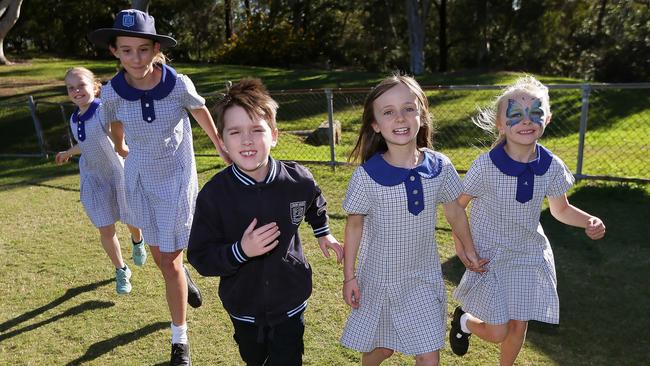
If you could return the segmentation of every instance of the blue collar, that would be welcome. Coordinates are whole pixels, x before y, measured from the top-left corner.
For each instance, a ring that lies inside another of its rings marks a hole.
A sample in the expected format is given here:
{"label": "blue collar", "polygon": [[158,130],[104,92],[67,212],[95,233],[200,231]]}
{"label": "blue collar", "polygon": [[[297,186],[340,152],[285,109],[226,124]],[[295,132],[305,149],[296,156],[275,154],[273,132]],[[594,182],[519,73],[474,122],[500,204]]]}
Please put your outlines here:
{"label": "blue collar", "polygon": [[391,165],[384,160],[381,153],[376,153],[367,161],[362,166],[364,169],[373,180],[379,184],[385,186],[392,186],[400,184],[406,180],[410,173],[415,173],[424,178],[429,179],[437,177],[440,173],[442,169],[442,160],[429,151],[424,151],[424,157],[422,163],[411,169],[396,167]]}
{"label": "blue collar", "polygon": [[94,114],[101,101],[97,98],[95,98],[90,104],[88,108],[83,114],[79,115],[79,111],[80,111],[78,107],[76,108],[75,109],[72,115],[73,122],[77,123],[86,121],[93,117]]}
{"label": "blue collar", "polygon": [[411,169],[395,167],[387,163],[384,159],[381,153],[376,153],[367,161],[362,166],[369,176],[377,183],[384,186],[395,186],[403,183],[406,194],[407,206],[409,212],[413,215],[417,215],[425,209],[425,200],[423,191],[422,178],[429,179],[437,177],[440,173],[442,169],[442,160],[432,152],[425,150],[422,163]]}
{"label": "blue collar", "polygon": [[524,163],[513,160],[506,152],[504,148],[506,142],[504,142],[494,148],[489,152],[489,156],[494,165],[504,174],[510,176],[517,177],[517,183],[516,200],[521,203],[525,203],[531,200],[533,196],[534,184],[534,175],[540,176],[545,174],[548,170],[553,159],[553,155],[550,151],[539,144],[536,144],[537,159]]}
{"label": "blue collar", "polygon": [[79,115],[79,108],[77,107],[73,113],[72,118],[73,122],[77,125],[77,141],[85,141],[86,136],[85,131],[85,122],[91,118],[92,118],[96,111],[100,103],[100,99],[94,99],[89,106],[89,107],[83,114]]}
{"label": "blue collar", "polygon": [[504,148],[505,142],[497,146],[488,153],[492,161],[501,172],[509,176],[518,176],[523,173],[526,169],[531,169],[537,175],[542,175],[546,173],[552,161],[553,154],[547,149],[540,144],[536,144],[537,155],[536,159],[527,163],[524,163],[513,160],[510,156],[508,156]]}
{"label": "blue collar", "polygon": [[149,90],[141,90],[133,87],[128,84],[125,77],[125,70],[121,71],[111,79],[111,85],[118,95],[124,99],[131,101],[140,100],[143,96],[147,95],[156,100],[164,99],[173,89],[176,83],[177,75],[176,71],[168,65],[163,64],[160,65],[162,73],[161,80],[155,87]]}
{"label": "blue collar", "polygon": [[269,170],[266,177],[263,182],[258,182],[254,179],[249,176],[237,167],[234,163],[230,165],[232,175],[241,183],[248,186],[252,186],[258,184],[267,184],[273,182],[277,176],[278,172],[278,167],[279,163],[271,157],[269,155]]}

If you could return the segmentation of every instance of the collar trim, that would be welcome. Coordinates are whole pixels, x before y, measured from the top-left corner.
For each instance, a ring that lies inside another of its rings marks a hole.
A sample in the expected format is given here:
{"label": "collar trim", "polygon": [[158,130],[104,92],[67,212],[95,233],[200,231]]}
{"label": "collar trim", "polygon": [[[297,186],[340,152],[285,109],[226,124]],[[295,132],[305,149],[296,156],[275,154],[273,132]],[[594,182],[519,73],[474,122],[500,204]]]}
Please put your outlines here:
{"label": "collar trim", "polygon": [[89,120],[89,119],[93,117],[100,103],[99,99],[95,98],[90,104],[89,108],[82,114],[80,116],[79,113],[80,111],[78,106],[73,112],[72,117],[73,122],[77,125],[77,137],[79,141],[84,141],[86,137],[85,130],[85,122]]}
{"label": "collar trim", "polygon": [[383,186],[395,186],[403,183],[405,191],[408,211],[413,215],[417,216],[425,207],[422,179],[431,179],[436,177],[441,173],[442,167],[442,159],[430,151],[425,150],[422,163],[411,169],[401,168],[393,166],[385,161],[381,153],[377,153],[362,165],[363,168],[371,178],[377,183]]}
{"label": "collar trim", "polygon": [[362,166],[364,169],[373,180],[379,184],[385,186],[392,186],[400,184],[406,181],[412,172],[426,179],[431,179],[437,177],[440,173],[442,169],[442,160],[431,151],[425,150],[422,163],[411,169],[402,168],[393,166],[384,160],[381,153],[376,153],[367,161]]}
{"label": "collar trim", "polygon": [[160,82],[153,88],[149,90],[143,90],[135,88],[129,85],[125,77],[125,70],[121,71],[111,79],[111,84],[113,88],[119,96],[126,100],[133,101],[140,99],[144,96],[148,96],[155,100],[159,100],[165,98],[173,89],[176,83],[177,75],[175,69],[165,64],[158,65],[154,65],[161,68],[162,74]]}
{"label": "collar trim", "polygon": [[504,174],[513,177],[517,177],[517,181],[516,200],[521,203],[525,203],[531,200],[533,196],[534,186],[534,179],[535,175],[539,176],[543,175],[548,171],[553,159],[553,154],[547,149],[540,144],[536,144],[537,159],[526,163],[519,162],[514,160],[504,150],[505,141],[489,152],[489,156],[494,165]]}
{"label": "collar trim", "polygon": [[232,173],[237,180],[244,185],[248,186],[252,186],[258,184],[267,184],[271,183],[276,179],[278,170],[277,164],[278,164],[276,160],[269,156],[269,171],[264,181],[259,183],[249,176],[236,166],[236,164],[231,164],[230,168]]}
{"label": "collar trim", "polygon": [[82,114],[80,116],[79,111],[80,113],[79,107],[76,107],[73,113],[73,122],[77,123],[86,121],[93,117],[100,103],[100,100],[96,97],[90,104],[89,108]]}

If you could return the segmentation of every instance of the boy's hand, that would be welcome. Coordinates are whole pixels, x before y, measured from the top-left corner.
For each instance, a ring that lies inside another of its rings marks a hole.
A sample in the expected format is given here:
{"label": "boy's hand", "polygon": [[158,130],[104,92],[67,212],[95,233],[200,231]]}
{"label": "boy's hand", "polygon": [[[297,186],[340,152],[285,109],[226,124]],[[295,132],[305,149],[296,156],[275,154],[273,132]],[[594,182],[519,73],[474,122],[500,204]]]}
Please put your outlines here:
{"label": "boy's hand", "polygon": [[63,151],[56,154],[55,160],[56,164],[60,165],[69,161],[70,157],[70,155],[66,152],[68,151]]}
{"label": "boy's hand", "polygon": [[588,224],[585,230],[586,235],[593,240],[597,240],[603,238],[605,234],[606,230],[605,226],[601,219],[594,216],[588,219]]}
{"label": "boy's hand", "polygon": [[275,222],[267,224],[255,229],[255,226],[257,222],[257,218],[254,218],[243,234],[241,241],[242,248],[245,254],[249,257],[253,257],[265,254],[275,248],[279,242],[277,239],[279,237],[280,233],[279,229]]}
{"label": "boy's hand", "polygon": [[318,238],[318,242],[321,249],[325,257],[328,258],[330,257],[328,250],[329,249],[333,250],[336,254],[337,258],[337,263],[341,263],[343,259],[344,254],[343,253],[343,249],[336,239],[330,234]]}
{"label": "boy's hand", "polygon": [[356,277],[352,277],[354,278],[348,280],[344,280],[343,289],[343,296],[346,303],[350,306],[355,309],[359,308],[361,296],[359,286]]}

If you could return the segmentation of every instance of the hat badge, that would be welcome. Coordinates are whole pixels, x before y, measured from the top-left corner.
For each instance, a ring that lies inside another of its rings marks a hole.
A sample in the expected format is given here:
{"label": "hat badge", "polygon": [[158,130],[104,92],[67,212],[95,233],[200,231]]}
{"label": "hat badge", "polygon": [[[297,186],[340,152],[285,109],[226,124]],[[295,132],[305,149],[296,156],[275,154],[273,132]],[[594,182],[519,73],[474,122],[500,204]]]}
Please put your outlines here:
{"label": "hat badge", "polygon": [[130,13],[125,13],[123,16],[122,21],[122,25],[125,27],[132,27],[135,23],[135,18],[134,14]]}

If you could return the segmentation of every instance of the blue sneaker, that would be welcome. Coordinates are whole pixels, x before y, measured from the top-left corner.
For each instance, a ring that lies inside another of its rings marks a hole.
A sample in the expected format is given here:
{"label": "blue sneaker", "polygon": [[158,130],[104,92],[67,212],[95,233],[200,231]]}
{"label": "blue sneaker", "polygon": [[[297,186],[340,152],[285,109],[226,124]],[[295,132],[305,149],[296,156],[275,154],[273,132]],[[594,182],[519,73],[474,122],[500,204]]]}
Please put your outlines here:
{"label": "blue sneaker", "polygon": [[139,243],[134,242],[132,238],[132,242],[133,244],[132,253],[132,258],[136,266],[142,266],[145,264],[147,257],[147,252],[145,246],[144,240],[143,237]]}
{"label": "blue sneaker", "polygon": [[130,282],[131,274],[131,270],[125,265],[126,270],[120,268],[116,269],[116,290],[118,294],[127,294],[131,292],[132,286]]}

